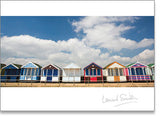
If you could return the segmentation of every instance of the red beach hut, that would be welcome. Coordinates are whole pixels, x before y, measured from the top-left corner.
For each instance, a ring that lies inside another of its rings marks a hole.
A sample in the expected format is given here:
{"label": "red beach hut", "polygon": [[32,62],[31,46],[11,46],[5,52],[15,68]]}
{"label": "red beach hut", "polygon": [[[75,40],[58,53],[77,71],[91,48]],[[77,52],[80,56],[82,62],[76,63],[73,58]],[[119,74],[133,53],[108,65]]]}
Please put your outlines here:
{"label": "red beach hut", "polygon": [[102,72],[103,68],[102,67],[93,62],[93,63],[90,64],[84,68],[84,82],[103,82],[103,70]]}

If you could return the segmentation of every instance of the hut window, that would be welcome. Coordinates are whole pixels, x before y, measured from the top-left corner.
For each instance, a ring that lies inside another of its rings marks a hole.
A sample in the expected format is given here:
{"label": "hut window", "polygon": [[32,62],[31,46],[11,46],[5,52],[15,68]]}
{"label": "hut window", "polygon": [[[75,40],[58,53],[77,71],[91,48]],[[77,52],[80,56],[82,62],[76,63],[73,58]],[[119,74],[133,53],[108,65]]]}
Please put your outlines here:
{"label": "hut window", "polygon": [[90,69],[90,75],[94,74],[92,73],[92,69]]}
{"label": "hut window", "polygon": [[75,77],[81,76],[80,75],[80,70],[76,69],[78,70],[75,70]]}
{"label": "hut window", "polygon": [[37,74],[35,75],[39,76],[39,69],[38,68],[36,69],[37,71],[36,70]]}
{"label": "hut window", "polygon": [[53,72],[53,76],[58,76],[58,70],[54,69]]}
{"label": "hut window", "polygon": [[86,75],[88,75],[88,71],[90,70],[86,69]]}
{"label": "hut window", "polygon": [[95,76],[96,74],[96,69],[91,69],[91,72],[90,72],[92,76]]}
{"label": "hut window", "polygon": [[101,75],[100,69],[97,69],[97,75]]}
{"label": "hut window", "polygon": [[21,69],[21,75],[23,75],[24,69]]}
{"label": "hut window", "polygon": [[118,68],[116,68],[115,71],[115,76],[119,76],[118,72]]}
{"label": "hut window", "polygon": [[[20,75],[24,74],[23,73],[23,69],[20,70]],[[0,69],[0,73],[1,75],[1,71]]]}
{"label": "hut window", "polygon": [[143,71],[142,68],[136,68],[136,71],[137,75],[143,75]]}
{"label": "hut window", "polygon": [[96,75],[96,69],[92,69],[94,70],[94,75]]}
{"label": "hut window", "polygon": [[31,69],[28,69],[27,74],[25,75],[29,76],[31,73]]}
{"label": "hut window", "polygon": [[68,74],[69,72],[69,77],[74,77],[74,70],[72,69],[67,71],[69,71]]}
{"label": "hut window", "polygon": [[108,76],[111,76],[111,72],[110,74],[111,69],[108,69]]}
{"label": "hut window", "polygon": [[41,73],[41,69],[39,67],[39,77]]}
{"label": "hut window", "polygon": [[76,70],[75,68],[75,72],[74,76],[76,77],[78,72],[77,68]]}
{"label": "hut window", "polygon": [[143,72],[144,70],[144,75],[146,75],[146,72],[144,67]]}
{"label": "hut window", "polygon": [[111,76],[113,76],[113,69],[111,69]]}
{"label": "hut window", "polygon": [[120,76],[123,76],[123,69],[119,69],[120,73]]}
{"label": "hut window", "polygon": [[46,74],[47,70],[45,69],[44,68],[43,75],[46,76]]}
{"label": "hut window", "polygon": [[34,75],[34,67],[32,70],[32,75]]}
{"label": "hut window", "polygon": [[130,68],[128,68],[128,72],[130,76],[131,75],[130,70]]}
{"label": "hut window", "polygon": [[36,69],[34,69],[34,77],[36,74]]}
{"label": "hut window", "polygon": [[26,75],[27,71],[26,67],[24,70],[24,75]]}
{"label": "hut window", "polygon": [[56,69],[52,69],[52,76],[54,76],[54,70]]}
{"label": "hut window", "polygon": [[68,74],[68,70],[67,69],[63,70],[65,71],[66,76],[70,75]]}
{"label": "hut window", "polygon": [[135,69],[133,68],[131,68],[131,74],[133,75],[137,75],[135,73]]}
{"label": "hut window", "polygon": [[52,69],[48,69],[47,77],[48,76],[50,76],[51,78],[52,73]]}

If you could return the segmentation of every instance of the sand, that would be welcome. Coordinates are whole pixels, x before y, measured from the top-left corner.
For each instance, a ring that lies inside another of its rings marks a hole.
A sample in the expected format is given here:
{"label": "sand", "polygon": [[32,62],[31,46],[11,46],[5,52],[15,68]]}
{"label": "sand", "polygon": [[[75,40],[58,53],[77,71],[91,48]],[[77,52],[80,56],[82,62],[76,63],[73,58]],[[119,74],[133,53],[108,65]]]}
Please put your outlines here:
{"label": "sand", "polygon": [[1,83],[1,87],[154,87],[154,82],[137,82],[135,83],[127,82],[125,83]]}

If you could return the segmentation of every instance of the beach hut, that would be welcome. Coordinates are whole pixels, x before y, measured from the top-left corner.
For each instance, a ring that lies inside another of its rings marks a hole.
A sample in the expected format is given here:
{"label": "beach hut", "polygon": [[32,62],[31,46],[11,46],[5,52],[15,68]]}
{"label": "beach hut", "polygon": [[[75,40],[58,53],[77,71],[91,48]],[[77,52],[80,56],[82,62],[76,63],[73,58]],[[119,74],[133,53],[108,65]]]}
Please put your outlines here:
{"label": "beach hut", "polygon": [[47,66],[46,66],[41,69],[41,81],[44,82],[59,82],[60,78],[62,75],[62,69],[56,65],[51,64]]}
{"label": "beach hut", "polygon": [[77,65],[73,63],[70,64],[63,68],[63,73],[62,82],[81,82],[81,68]]}
{"label": "beach hut", "polygon": [[31,62],[30,62],[26,64],[21,67],[21,71],[20,80],[23,81],[32,81],[30,80],[35,81],[39,81],[40,79],[41,69],[42,67],[38,64]]}
{"label": "beach hut", "polygon": [[[0,65],[0,75],[5,75],[4,74],[4,69],[3,70],[1,69],[7,65],[2,63]],[[2,74],[2,73],[3,73],[3,74]]]}
{"label": "beach hut", "polygon": [[0,78],[2,82],[4,78],[3,74],[4,76],[4,73],[5,69],[1,69],[5,66],[6,66],[6,64],[2,64],[1,62],[0,67]]}
{"label": "beach hut", "polygon": [[94,62],[90,64],[84,68],[84,82],[103,82],[103,68],[95,63]]}
{"label": "beach hut", "polygon": [[125,66],[117,62],[113,62],[104,67],[104,71],[102,72],[104,72],[104,76],[108,77],[107,78],[107,80],[105,81],[110,82],[122,82],[127,81],[125,71]]}
{"label": "beach hut", "polygon": [[147,74],[150,75],[152,81],[154,81],[155,73],[155,65],[153,64],[149,64],[147,68],[146,69]]}
{"label": "beach hut", "polygon": [[3,81],[8,82],[17,82],[19,79],[21,68],[22,65],[16,64],[10,64],[8,65],[3,67],[2,70],[4,69],[4,76],[2,78]]}
{"label": "beach hut", "polygon": [[146,69],[148,66],[141,63],[140,63],[136,62],[138,63],[133,63],[126,66],[126,72],[128,72],[126,76],[127,76],[127,80],[130,81],[150,81],[151,80],[150,75],[149,76],[146,72]]}
{"label": "beach hut", "polygon": [[2,63],[0,65],[0,70],[5,66],[7,65]]}

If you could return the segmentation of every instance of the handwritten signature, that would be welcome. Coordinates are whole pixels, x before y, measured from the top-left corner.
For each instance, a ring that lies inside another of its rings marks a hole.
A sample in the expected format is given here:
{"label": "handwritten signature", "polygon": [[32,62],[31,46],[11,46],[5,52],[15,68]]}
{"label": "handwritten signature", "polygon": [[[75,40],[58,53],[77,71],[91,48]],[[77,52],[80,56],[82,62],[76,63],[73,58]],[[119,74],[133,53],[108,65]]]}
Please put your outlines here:
{"label": "handwritten signature", "polygon": [[103,95],[102,98],[102,103],[107,103],[112,102],[119,103],[114,106],[116,107],[126,104],[133,103],[137,103],[138,98],[137,98],[133,95],[129,93],[130,94],[119,94],[112,98],[107,98],[107,97]]}

